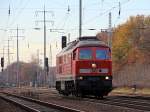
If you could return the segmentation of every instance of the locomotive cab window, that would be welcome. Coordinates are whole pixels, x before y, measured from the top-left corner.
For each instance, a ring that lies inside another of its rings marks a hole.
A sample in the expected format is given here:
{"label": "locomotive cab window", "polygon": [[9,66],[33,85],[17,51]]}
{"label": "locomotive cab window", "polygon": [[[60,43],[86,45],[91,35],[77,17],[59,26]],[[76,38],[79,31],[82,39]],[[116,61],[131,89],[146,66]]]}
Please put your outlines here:
{"label": "locomotive cab window", "polygon": [[109,50],[105,49],[97,49],[96,52],[96,59],[109,59],[110,58],[109,54]]}
{"label": "locomotive cab window", "polygon": [[92,50],[90,49],[80,49],[79,54],[79,59],[92,59]]}

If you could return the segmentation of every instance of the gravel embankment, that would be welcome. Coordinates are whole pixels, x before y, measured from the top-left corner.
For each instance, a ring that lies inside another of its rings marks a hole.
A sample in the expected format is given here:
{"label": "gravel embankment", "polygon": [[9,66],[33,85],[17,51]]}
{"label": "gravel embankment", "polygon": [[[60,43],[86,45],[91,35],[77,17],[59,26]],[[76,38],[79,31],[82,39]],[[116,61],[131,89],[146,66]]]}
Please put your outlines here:
{"label": "gravel embankment", "polygon": [[20,108],[16,106],[1,99],[0,100],[0,112],[28,112],[24,110],[23,110]]}

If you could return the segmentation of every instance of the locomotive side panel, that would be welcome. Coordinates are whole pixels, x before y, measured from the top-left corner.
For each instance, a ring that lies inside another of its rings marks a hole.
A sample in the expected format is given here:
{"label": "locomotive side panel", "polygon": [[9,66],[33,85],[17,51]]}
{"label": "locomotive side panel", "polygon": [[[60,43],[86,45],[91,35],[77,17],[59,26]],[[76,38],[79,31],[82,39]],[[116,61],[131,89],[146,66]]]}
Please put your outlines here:
{"label": "locomotive side panel", "polygon": [[65,95],[67,95],[71,93],[69,92],[73,90],[70,89],[73,84],[74,80],[74,76],[72,74],[72,58],[71,53],[67,53],[69,54],[64,54],[57,57],[57,62],[56,67],[57,65],[57,70],[56,85],[56,89],[61,93]]}

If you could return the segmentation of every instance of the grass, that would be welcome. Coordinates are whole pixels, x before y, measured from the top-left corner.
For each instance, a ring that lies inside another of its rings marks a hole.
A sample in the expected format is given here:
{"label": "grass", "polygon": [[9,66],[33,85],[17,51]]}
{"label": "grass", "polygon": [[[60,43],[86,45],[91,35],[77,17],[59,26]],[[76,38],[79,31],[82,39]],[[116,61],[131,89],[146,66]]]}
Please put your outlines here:
{"label": "grass", "polygon": [[122,94],[133,95],[137,94],[135,95],[146,95],[150,96],[150,88],[138,88],[135,90],[134,88],[128,87],[118,87],[120,88],[116,88],[110,93],[115,94]]}

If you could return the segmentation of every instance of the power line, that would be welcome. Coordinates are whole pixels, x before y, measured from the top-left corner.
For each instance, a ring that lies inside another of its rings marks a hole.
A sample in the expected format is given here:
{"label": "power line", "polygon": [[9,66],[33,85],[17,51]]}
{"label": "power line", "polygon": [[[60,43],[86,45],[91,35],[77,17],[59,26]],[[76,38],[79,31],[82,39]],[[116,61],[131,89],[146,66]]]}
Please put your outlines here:
{"label": "power line", "polygon": [[8,17],[6,21],[6,27],[4,29],[0,29],[5,31],[2,36],[3,38],[6,33],[8,26],[8,25],[10,18],[11,11],[10,6],[10,5],[9,3],[9,8],[7,8],[8,10]]}
{"label": "power line", "polygon": [[[98,17],[102,16],[109,13],[110,12],[115,9],[119,7],[118,6],[119,5],[114,6],[104,12],[99,14],[99,15],[96,16],[91,19],[87,20],[84,24],[84,25],[96,20],[97,18],[98,20]],[[122,5],[130,1],[131,0],[126,0],[124,1],[119,3],[120,5],[120,12],[121,10],[121,5]]]}
{"label": "power line", "polygon": [[[58,25],[57,28],[61,27],[59,28],[64,28],[66,24],[67,21],[71,15],[70,13],[71,9],[69,3],[66,11],[68,12],[66,13],[65,13],[64,17],[59,23],[58,21],[59,25],[58,23],[59,27]],[[62,23],[62,27],[61,25]]]}
{"label": "power line", "polygon": [[19,7],[20,11],[18,11],[18,14],[17,12],[16,17],[14,17],[14,18],[10,24],[10,26],[12,26],[20,16],[25,8],[30,2],[30,0],[28,0],[23,7],[23,8],[20,9]]}

